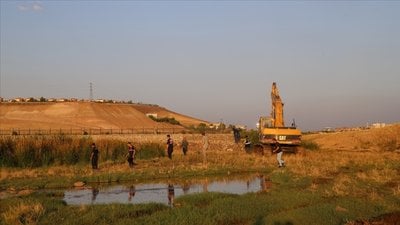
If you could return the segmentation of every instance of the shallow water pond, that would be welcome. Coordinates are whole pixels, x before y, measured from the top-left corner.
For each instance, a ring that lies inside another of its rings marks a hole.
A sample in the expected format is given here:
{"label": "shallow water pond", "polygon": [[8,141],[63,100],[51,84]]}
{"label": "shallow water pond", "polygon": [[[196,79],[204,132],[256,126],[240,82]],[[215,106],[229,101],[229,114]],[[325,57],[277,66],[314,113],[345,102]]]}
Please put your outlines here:
{"label": "shallow water pond", "polygon": [[243,194],[253,192],[263,191],[269,188],[272,183],[262,175],[255,175],[244,178],[230,177],[222,179],[216,179],[206,178],[197,180],[183,181],[175,181],[144,183],[127,183],[122,185],[120,184],[112,186],[93,186],[89,188],[68,190],[64,194],[64,201],[68,204],[73,205],[96,204],[122,203],[127,204],[149,203],[153,202],[167,204],[172,206],[175,198],[183,195],[195,193],[208,192],[217,192],[237,194]]}

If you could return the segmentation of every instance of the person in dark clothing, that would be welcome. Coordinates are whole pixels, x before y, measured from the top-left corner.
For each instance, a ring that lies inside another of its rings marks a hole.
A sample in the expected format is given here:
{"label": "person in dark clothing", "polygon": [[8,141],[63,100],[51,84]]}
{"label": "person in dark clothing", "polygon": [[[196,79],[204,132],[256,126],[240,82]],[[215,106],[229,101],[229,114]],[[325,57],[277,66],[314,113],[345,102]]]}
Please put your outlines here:
{"label": "person in dark clothing", "polygon": [[236,144],[238,144],[240,140],[240,129],[235,127],[231,128],[233,129],[234,140]]}
{"label": "person in dark clothing", "polygon": [[136,151],[134,146],[133,146],[131,142],[128,142],[128,148],[127,159],[129,166],[129,167],[133,167],[135,164],[134,160]]}
{"label": "person in dark clothing", "polygon": [[173,145],[173,141],[170,135],[168,133],[167,138],[167,150],[168,156],[171,160],[172,159]]}
{"label": "person in dark clothing", "polygon": [[92,169],[98,169],[98,162],[99,150],[97,148],[95,143],[92,143],[91,147],[92,149],[90,158],[92,165]]}
{"label": "person in dark clothing", "polygon": [[186,154],[188,150],[188,142],[186,138],[187,137],[183,137],[181,145],[182,147],[183,154],[186,155]]}

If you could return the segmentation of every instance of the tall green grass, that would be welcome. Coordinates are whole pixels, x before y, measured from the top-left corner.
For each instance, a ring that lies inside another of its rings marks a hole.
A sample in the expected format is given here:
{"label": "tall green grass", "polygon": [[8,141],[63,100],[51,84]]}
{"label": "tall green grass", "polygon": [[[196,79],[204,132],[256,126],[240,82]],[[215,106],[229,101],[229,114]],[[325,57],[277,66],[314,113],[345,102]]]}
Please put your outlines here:
{"label": "tall green grass", "polygon": [[164,157],[165,155],[165,147],[162,145],[158,143],[146,143],[142,145],[141,145],[136,155],[137,159],[149,159],[157,157]]}
{"label": "tall green grass", "polygon": [[[84,136],[80,137],[76,136],[58,135],[47,136],[43,135],[35,136],[6,136],[0,137],[0,166],[11,167],[37,167],[55,165],[65,165],[86,164],[90,162],[91,144],[95,141],[90,137]],[[120,162],[124,161],[127,150],[126,142],[120,140],[110,139],[102,139],[95,142],[100,152],[100,162],[105,161]],[[162,157],[165,155],[163,146],[159,143],[147,143],[137,146],[137,159],[148,159],[156,157]]]}

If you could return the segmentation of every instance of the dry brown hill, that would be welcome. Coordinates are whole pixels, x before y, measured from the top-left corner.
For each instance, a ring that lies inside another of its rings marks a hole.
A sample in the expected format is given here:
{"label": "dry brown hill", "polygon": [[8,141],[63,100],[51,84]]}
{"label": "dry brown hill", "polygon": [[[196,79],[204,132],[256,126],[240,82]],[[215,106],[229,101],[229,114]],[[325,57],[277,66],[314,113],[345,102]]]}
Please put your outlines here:
{"label": "dry brown hill", "polygon": [[64,129],[89,128],[96,129],[100,128],[105,129],[120,129],[143,128],[182,128],[182,126],[174,125],[167,123],[156,122],[146,116],[146,113],[155,113],[159,118],[166,117],[173,117],[184,126],[196,126],[201,123],[208,123],[208,122],[173,112],[161,107],[152,105],[132,104],[93,103],[93,102],[48,102],[44,103],[0,103],[0,129]]}
{"label": "dry brown hill", "polygon": [[349,131],[330,133],[311,134],[303,136],[303,140],[308,141],[312,141],[318,144],[322,149],[339,150],[363,151],[366,150],[390,150],[388,151],[400,150],[400,124],[395,124],[380,128],[374,128],[362,130],[354,131]]}

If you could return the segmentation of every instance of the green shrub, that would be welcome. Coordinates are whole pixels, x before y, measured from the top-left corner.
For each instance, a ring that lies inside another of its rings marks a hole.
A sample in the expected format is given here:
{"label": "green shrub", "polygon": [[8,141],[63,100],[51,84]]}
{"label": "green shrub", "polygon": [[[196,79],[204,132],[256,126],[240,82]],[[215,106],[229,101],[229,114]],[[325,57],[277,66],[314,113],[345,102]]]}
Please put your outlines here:
{"label": "green shrub", "polygon": [[55,160],[54,154],[53,152],[51,143],[47,142],[42,142],[41,145],[41,154],[42,160],[41,164],[45,166],[47,166],[53,164]]}
{"label": "green shrub", "polygon": [[162,122],[169,123],[175,125],[180,125],[180,122],[178,121],[173,117],[171,118],[167,117],[157,118],[151,115],[148,117],[157,122]]}
{"label": "green shrub", "polygon": [[315,142],[310,140],[302,140],[301,145],[304,148],[310,150],[318,150],[320,149],[319,145]]}
{"label": "green shrub", "polygon": [[240,133],[242,138],[245,138],[247,135],[252,144],[256,144],[260,143],[259,136],[259,132],[256,130],[241,130]]}
{"label": "green shrub", "polygon": [[73,165],[78,163],[80,158],[78,153],[75,148],[71,150],[71,153],[70,151],[68,155],[67,153],[66,163],[70,165]]}
{"label": "green shrub", "polygon": [[125,156],[127,152],[127,148],[125,147],[125,143],[123,142],[119,142],[121,143],[117,143],[116,146],[112,147],[112,151],[111,160],[114,162],[118,161],[118,160],[123,158],[123,156]]}
{"label": "green shrub", "polygon": [[37,162],[35,153],[36,151],[36,149],[32,140],[30,140],[26,146],[25,145],[21,156],[21,162],[20,162],[23,167],[34,167],[40,162]]}
{"label": "green shrub", "polygon": [[13,167],[18,165],[18,160],[15,154],[16,144],[12,139],[11,137],[6,137],[4,140],[3,137],[0,141],[0,166],[9,166]]}
{"label": "green shrub", "polygon": [[164,157],[165,155],[165,151],[163,146],[157,143],[147,143],[140,146],[140,147],[137,151],[137,155],[136,155],[138,159],[148,159],[160,157]]}

